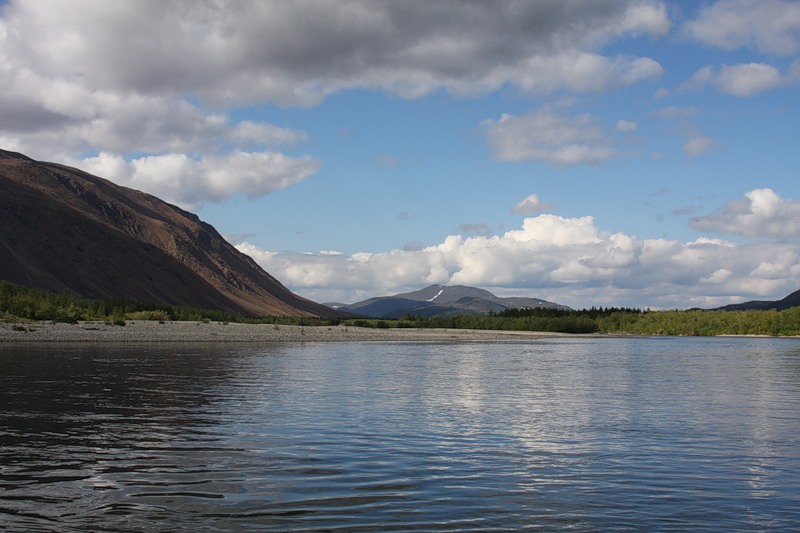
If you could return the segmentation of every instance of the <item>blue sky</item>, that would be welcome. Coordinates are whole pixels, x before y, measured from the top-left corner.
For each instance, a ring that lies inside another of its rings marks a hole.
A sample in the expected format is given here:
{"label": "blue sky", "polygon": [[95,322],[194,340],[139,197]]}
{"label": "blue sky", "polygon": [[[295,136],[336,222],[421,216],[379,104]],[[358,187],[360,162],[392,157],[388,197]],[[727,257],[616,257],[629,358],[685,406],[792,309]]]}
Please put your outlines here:
{"label": "blue sky", "polygon": [[439,284],[472,284],[502,295],[529,295],[573,306],[614,305],[659,308],[709,307],[753,299],[777,299],[800,288],[800,2],[787,0],[720,0],[704,2],[617,1],[443,2],[320,1],[215,3],[198,1],[108,3],[99,1],[11,1],[0,7],[0,146],[40,159],[71,164],[124,185],[148,192],[195,212],[295,292],[318,301],[347,302]]}

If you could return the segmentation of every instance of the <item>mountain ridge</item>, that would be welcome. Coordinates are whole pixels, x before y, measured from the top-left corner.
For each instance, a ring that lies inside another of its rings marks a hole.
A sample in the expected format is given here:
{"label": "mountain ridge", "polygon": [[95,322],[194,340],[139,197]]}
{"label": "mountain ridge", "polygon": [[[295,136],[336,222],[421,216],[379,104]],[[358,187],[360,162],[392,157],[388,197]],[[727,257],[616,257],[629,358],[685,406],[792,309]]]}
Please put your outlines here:
{"label": "mountain ridge", "polygon": [[441,285],[431,285],[422,289],[390,296],[375,297],[351,304],[340,304],[330,303],[326,304],[337,310],[351,314],[376,318],[399,318],[407,314],[424,317],[466,315],[477,315],[501,312],[513,308],[533,308],[537,307],[570,310],[567,306],[535,298],[517,297],[501,298],[484,289],[460,285],[451,286]]}
{"label": "mountain ridge", "polygon": [[745,302],[738,304],[731,304],[715,309],[718,310],[783,310],[793,307],[800,306],[800,289],[790,294],[781,300],[771,301],[757,301],[757,300]]}
{"label": "mountain ridge", "polygon": [[22,285],[56,291],[67,291],[90,298],[122,298],[155,304],[184,305],[229,311],[251,316],[275,315],[290,316],[336,316],[330,308],[296,295],[224,239],[211,225],[204,222],[196,215],[143,192],[117,185],[105,179],[65,165],[36,161],[22,154],[0,149],[0,278]]}

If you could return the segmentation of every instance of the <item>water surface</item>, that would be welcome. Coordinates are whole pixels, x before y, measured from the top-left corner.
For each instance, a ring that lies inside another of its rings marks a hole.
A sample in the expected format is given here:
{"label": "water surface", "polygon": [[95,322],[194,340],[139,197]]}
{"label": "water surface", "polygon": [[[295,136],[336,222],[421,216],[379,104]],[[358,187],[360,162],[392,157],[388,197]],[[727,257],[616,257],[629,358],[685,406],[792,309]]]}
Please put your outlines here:
{"label": "water surface", "polygon": [[571,338],[507,343],[316,343],[277,345],[0,346],[0,529],[7,531],[224,531],[349,530],[353,531],[462,530],[751,530],[800,529],[800,339],[659,338],[609,339]]}

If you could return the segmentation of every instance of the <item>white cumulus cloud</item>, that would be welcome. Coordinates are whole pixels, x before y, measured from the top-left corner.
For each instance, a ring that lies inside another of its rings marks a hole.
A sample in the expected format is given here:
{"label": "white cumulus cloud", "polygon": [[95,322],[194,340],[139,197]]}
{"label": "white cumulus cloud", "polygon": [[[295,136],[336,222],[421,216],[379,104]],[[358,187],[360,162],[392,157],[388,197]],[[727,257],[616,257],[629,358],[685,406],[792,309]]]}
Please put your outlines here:
{"label": "white cumulus cloud", "polygon": [[[497,71],[492,73],[493,78],[512,82],[526,92],[533,94],[548,94],[563,88],[580,93],[603,91],[626,85],[660,77],[664,71],[659,63],[649,58],[634,58],[623,56],[611,58],[595,53],[574,51],[550,56],[536,56],[526,60],[523,68],[498,67]],[[497,82],[492,81],[491,86],[496,89]]]}
{"label": "white cumulus cloud", "polygon": [[220,157],[208,156],[197,159],[178,153],[148,156],[127,161],[121,156],[107,153],[77,161],[73,164],[93,174],[99,175],[125,186],[145,191],[190,210],[196,210],[206,201],[222,201],[236,195],[243,195],[251,198],[268,194],[288,187],[315,173],[319,167],[319,162],[309,157],[293,158],[276,152],[249,152],[235,151]]}
{"label": "white cumulus cloud", "polygon": [[789,80],[774,66],[761,63],[747,63],[749,64],[723,65],[719,70],[707,66],[697,71],[688,82],[683,85],[684,89],[697,89],[710,85],[727,94],[740,97],[749,97],[759,93],[774,89],[786,84]]}
{"label": "white cumulus cloud", "polygon": [[721,0],[704,7],[696,19],[686,23],[684,30],[692,37],[706,44],[726,50],[732,50],[742,47],[751,47],[761,52],[772,54],[791,55],[800,51],[800,4],[793,0]]}
{"label": "white cumulus cloud", "polygon": [[730,202],[713,214],[693,218],[690,223],[692,227],[700,231],[721,234],[728,234],[752,237],[784,239],[796,241],[800,240],[800,201],[789,199],[784,199],[771,188],[753,189],[746,193],[743,199]]}
{"label": "white cumulus cloud", "polygon": [[703,135],[693,135],[684,145],[683,149],[686,154],[692,156],[699,156],[711,150],[714,146],[713,140]]}
{"label": "white cumulus cloud", "polygon": [[725,92],[736,96],[745,97],[777,87],[783,83],[783,79],[778,69],[770,65],[754,63],[729,66],[723,66],[716,80],[716,84]]}
{"label": "white cumulus cloud", "polygon": [[516,214],[531,214],[546,211],[554,210],[556,207],[554,204],[542,201],[537,194],[531,194],[514,206],[512,212]]}
{"label": "white cumulus cloud", "polygon": [[497,159],[505,161],[543,161],[553,166],[567,166],[581,164],[595,164],[600,163],[614,156],[616,151],[610,146],[608,137],[594,117],[588,114],[573,116],[566,116],[546,107],[521,116],[505,114],[498,120],[489,119],[482,122],[483,131]]}

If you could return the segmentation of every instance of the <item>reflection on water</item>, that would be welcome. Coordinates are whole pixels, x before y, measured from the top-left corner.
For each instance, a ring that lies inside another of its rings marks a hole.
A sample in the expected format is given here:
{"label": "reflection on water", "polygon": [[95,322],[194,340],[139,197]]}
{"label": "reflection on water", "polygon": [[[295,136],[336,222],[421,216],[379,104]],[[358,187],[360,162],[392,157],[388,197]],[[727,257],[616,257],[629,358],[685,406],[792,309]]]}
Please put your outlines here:
{"label": "reflection on water", "polygon": [[0,346],[0,523],[6,531],[449,530],[565,529],[586,531],[638,529],[717,530],[790,529],[800,527],[800,341],[793,339],[567,339],[524,343],[304,344],[259,346],[191,345],[20,347]]}

